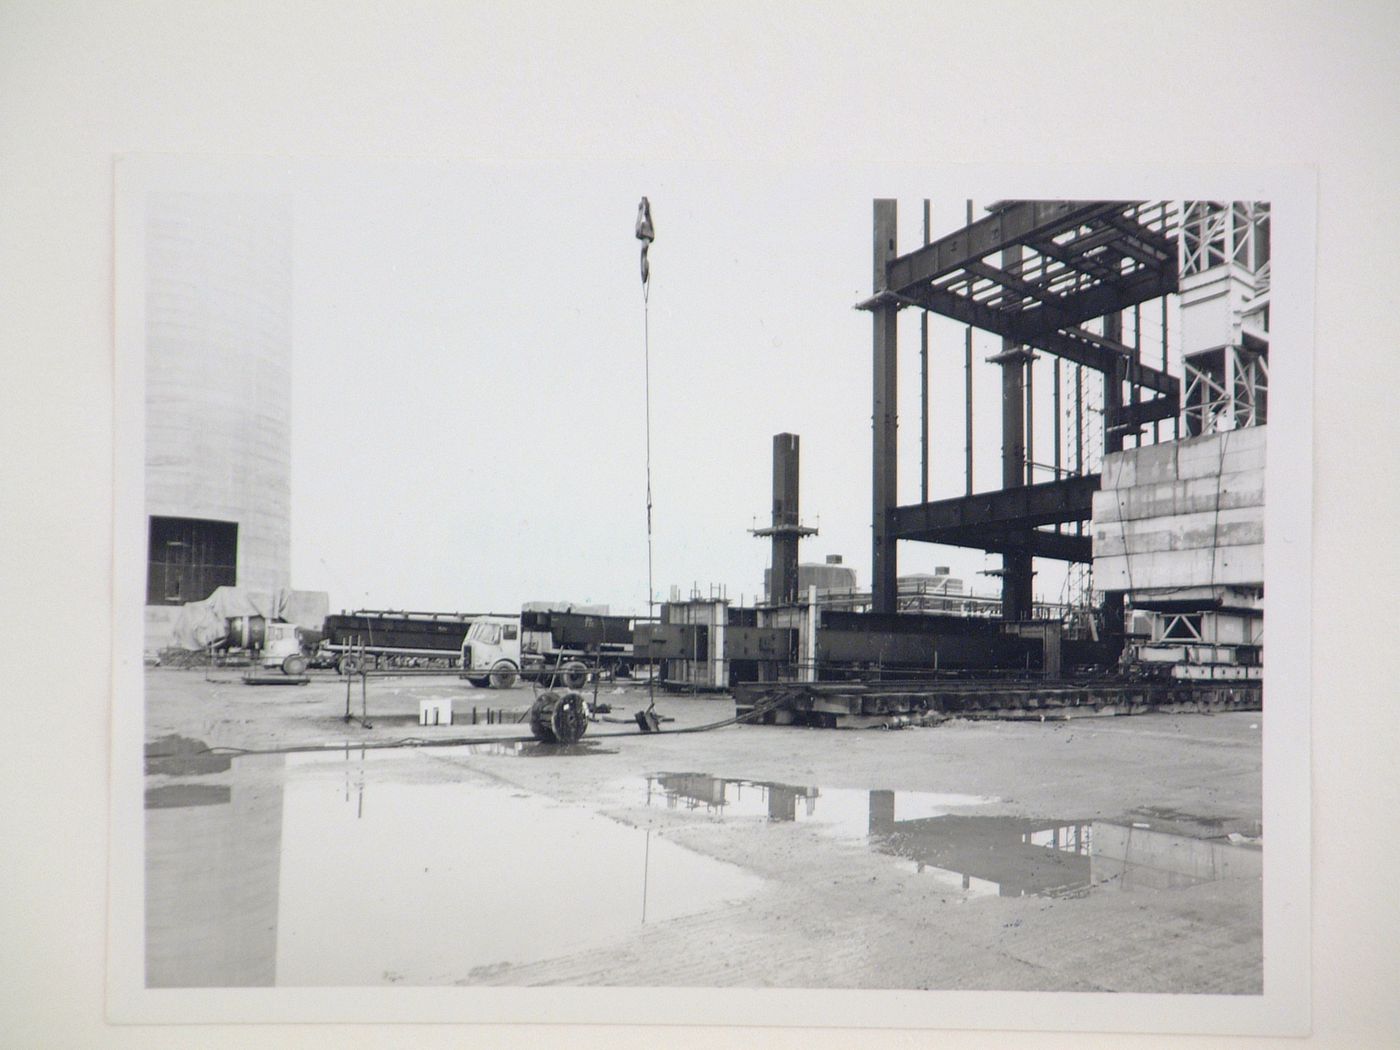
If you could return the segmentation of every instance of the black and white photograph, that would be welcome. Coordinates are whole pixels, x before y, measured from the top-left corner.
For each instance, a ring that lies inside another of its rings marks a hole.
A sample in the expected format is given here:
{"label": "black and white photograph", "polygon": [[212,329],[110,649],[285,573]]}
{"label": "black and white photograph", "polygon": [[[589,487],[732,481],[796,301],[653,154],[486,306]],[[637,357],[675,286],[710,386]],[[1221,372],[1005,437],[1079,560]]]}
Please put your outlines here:
{"label": "black and white photograph", "polygon": [[[117,166],[118,365],[142,377],[143,511],[141,655],[141,893],[117,902],[139,917],[143,989],[591,988],[1157,993],[1260,1001],[1265,987],[1265,866],[1275,839],[1263,805],[1268,677],[1265,496],[1270,432],[1307,437],[1269,387],[1278,269],[1306,288],[1302,253],[1274,260],[1275,231],[1305,228],[1271,200],[948,197],[871,196],[869,172],[555,165],[268,165],[125,158]],[[1280,722],[1306,715],[1306,696],[1279,688]],[[1280,342],[1299,375],[1310,348],[1285,328]]]}
{"label": "black and white photograph", "polygon": [[1323,8],[1238,4],[796,4],[410,0],[406,5],[0,1],[0,343],[5,351],[0,561],[9,714],[0,1045],[53,1047],[916,1047],[1387,1046],[1399,1035],[1388,824],[1400,797],[1388,764],[1397,725],[1387,664],[1395,575],[1389,277],[1400,18],[1367,0]]}

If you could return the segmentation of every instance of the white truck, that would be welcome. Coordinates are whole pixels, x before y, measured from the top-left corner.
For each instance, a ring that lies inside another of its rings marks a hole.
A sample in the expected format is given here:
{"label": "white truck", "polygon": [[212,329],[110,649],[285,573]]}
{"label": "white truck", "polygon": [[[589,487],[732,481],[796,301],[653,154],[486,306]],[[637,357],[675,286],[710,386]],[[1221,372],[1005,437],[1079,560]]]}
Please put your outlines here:
{"label": "white truck", "polygon": [[549,686],[559,685],[574,690],[582,688],[592,674],[603,672],[618,676],[629,676],[634,663],[632,618],[567,611],[525,611],[520,617],[489,615],[476,618],[462,643],[462,676],[478,687],[509,689],[521,678]]}

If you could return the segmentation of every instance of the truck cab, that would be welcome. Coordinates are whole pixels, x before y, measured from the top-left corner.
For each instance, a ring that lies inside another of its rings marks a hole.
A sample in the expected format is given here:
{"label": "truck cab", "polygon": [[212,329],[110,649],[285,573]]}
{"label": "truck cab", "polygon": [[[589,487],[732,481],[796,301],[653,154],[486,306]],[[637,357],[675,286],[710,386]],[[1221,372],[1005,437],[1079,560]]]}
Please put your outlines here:
{"label": "truck cab", "polygon": [[265,635],[260,657],[261,666],[268,669],[280,668],[284,673],[296,676],[305,672],[308,662],[302,651],[302,644],[296,624],[269,620],[265,625]]}
{"label": "truck cab", "polygon": [[509,688],[515,684],[521,668],[521,628],[519,617],[491,616],[478,617],[468,630],[462,646],[462,661],[463,675],[476,687]]}

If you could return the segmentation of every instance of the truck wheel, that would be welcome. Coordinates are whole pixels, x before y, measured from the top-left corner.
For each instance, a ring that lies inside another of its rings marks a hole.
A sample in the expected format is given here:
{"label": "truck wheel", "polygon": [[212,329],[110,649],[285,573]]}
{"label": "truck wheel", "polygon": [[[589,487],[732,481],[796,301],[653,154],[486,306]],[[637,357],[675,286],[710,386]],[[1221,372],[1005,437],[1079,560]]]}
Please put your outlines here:
{"label": "truck wheel", "polygon": [[361,669],[361,661],[358,656],[348,654],[340,657],[337,663],[337,671],[341,674],[349,676],[354,675],[359,673]]}
{"label": "truck wheel", "polygon": [[306,657],[300,654],[289,654],[283,661],[281,667],[283,672],[290,676],[299,676],[305,673],[307,666],[307,661]]}
{"label": "truck wheel", "polygon": [[554,671],[550,670],[546,670],[539,672],[535,683],[542,689],[548,690],[556,688],[557,683],[557,677]]}
{"label": "truck wheel", "polygon": [[587,681],[587,667],[579,661],[570,661],[564,665],[561,676],[563,684],[567,689],[574,690],[582,689]]}
{"label": "truck wheel", "polygon": [[515,685],[518,678],[517,669],[508,661],[503,660],[493,666],[490,676],[490,687],[499,690],[503,690],[511,688]]}

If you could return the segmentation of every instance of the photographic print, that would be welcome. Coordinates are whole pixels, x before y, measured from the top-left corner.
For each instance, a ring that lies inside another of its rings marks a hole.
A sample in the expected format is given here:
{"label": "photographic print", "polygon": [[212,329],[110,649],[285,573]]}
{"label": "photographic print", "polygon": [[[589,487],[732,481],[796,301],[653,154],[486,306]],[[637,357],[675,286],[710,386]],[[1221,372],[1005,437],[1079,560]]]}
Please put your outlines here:
{"label": "photographic print", "polygon": [[1306,982],[1308,701],[1298,597],[1307,589],[1310,411],[1311,203],[1290,177],[893,172],[684,165],[210,161],[129,157],[117,164],[118,620],[112,927],[114,1013],[133,1020],[306,1019],[601,1020],[930,1026],[1005,1022],[1010,1008],[1030,1027],[1289,1032],[1300,1022],[1284,1002]]}

